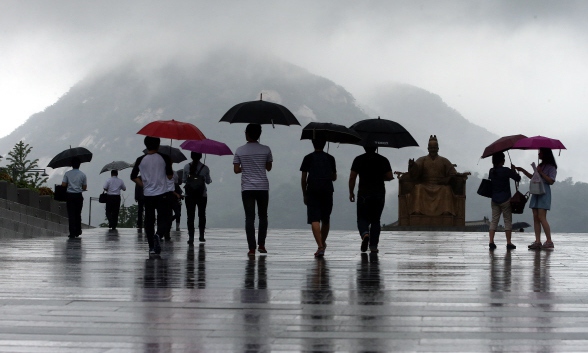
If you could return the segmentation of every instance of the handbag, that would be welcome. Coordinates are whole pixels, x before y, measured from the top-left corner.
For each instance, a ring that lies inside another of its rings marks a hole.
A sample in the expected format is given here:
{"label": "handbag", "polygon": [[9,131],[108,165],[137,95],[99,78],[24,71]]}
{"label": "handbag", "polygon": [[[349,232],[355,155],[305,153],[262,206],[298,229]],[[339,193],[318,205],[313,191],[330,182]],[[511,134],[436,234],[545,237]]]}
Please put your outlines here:
{"label": "handbag", "polygon": [[54,195],[54,200],[59,201],[63,201],[63,202],[67,200],[67,187],[63,186],[59,184],[55,184]]}
{"label": "handbag", "polygon": [[491,180],[487,179],[482,179],[481,183],[477,191],[478,194],[484,197],[492,198],[492,193],[493,195],[492,188],[492,184]]}
{"label": "handbag", "polygon": [[510,200],[511,210],[512,214],[521,214],[524,212],[525,206],[527,202],[529,197],[529,193],[524,194],[519,191],[519,182],[515,182],[515,186],[516,190]]}
{"label": "handbag", "polygon": [[103,193],[99,195],[99,200],[98,198],[99,203],[106,203],[107,201],[107,194],[108,193],[104,192]]}
{"label": "handbag", "polygon": [[[531,194],[537,195],[541,195],[545,194],[545,185],[544,187],[543,181],[536,168],[534,173],[530,181],[529,192]],[[535,169],[534,163],[533,166]]]}

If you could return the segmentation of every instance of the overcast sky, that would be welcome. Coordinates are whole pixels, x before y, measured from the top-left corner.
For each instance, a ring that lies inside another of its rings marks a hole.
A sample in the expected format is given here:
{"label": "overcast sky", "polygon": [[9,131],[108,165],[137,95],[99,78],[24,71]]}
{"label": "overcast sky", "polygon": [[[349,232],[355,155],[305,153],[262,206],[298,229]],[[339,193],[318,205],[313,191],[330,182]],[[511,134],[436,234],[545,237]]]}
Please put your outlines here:
{"label": "overcast sky", "polygon": [[374,87],[385,82],[409,83],[435,93],[469,120],[499,135],[519,133],[560,138],[568,147],[567,153],[579,153],[588,125],[587,113],[588,81],[588,1],[473,1],[414,1],[349,1],[341,0],[325,1],[144,1],[46,1],[0,0],[0,94],[2,98],[1,136],[8,134],[33,114],[52,104],[74,84],[93,70],[135,57],[162,60],[193,57],[210,50],[230,45],[239,45],[270,53],[341,84],[360,100]]}

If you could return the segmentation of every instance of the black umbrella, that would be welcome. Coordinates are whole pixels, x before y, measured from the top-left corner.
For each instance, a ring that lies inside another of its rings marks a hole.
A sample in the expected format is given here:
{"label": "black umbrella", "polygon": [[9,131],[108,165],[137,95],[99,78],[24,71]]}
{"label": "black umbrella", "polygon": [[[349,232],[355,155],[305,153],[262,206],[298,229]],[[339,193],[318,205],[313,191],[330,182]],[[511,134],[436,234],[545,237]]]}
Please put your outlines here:
{"label": "black umbrella", "polygon": [[124,161],[114,161],[110,163],[109,163],[104,166],[100,172],[100,174],[101,174],[108,171],[115,170],[119,171],[133,166],[133,163],[129,163]]}
{"label": "black umbrella", "polygon": [[[169,156],[173,164],[174,163],[179,163],[183,161],[188,160],[187,159],[183,153],[177,148],[172,147],[167,145],[160,145],[158,152]],[[144,153],[148,153],[147,149],[146,148],[143,152]]]}
{"label": "black umbrella", "polygon": [[356,144],[367,146],[384,147],[399,148],[413,146],[418,146],[418,144],[406,129],[396,122],[378,117],[377,119],[369,119],[360,121],[349,127],[358,133],[362,137],[362,141]]}
{"label": "black umbrella", "polygon": [[262,100],[260,94],[260,100],[241,103],[234,106],[226,112],[220,121],[232,123],[250,123],[280,125],[300,125],[300,124],[292,113],[285,107],[279,104],[265,101]]}
{"label": "black umbrella", "polygon": [[330,123],[312,122],[303,128],[301,136],[301,140],[306,139],[321,139],[328,142],[343,143],[357,143],[361,141],[361,136],[356,132],[342,125]]}
{"label": "black umbrella", "polygon": [[512,229],[520,229],[530,227],[530,224],[526,222],[516,222],[512,224]]}
{"label": "black umbrella", "polygon": [[51,160],[47,166],[51,168],[71,167],[71,162],[74,157],[76,157],[82,162],[90,162],[92,159],[92,154],[88,149],[81,147],[70,148],[63,151],[58,154]]}

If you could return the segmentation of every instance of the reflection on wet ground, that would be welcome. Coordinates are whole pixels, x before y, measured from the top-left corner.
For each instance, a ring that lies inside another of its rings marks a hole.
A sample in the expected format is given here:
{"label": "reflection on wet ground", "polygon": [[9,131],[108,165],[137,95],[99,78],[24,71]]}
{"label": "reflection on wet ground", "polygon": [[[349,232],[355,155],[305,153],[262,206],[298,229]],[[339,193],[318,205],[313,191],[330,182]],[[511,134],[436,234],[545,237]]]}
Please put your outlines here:
{"label": "reflection on wet ground", "polygon": [[103,229],[86,230],[81,238],[4,239],[0,267],[0,351],[57,352],[303,352],[476,351],[588,351],[588,262],[579,246],[586,234],[555,234],[556,248],[553,252],[527,250],[523,244],[532,241],[532,234],[516,235],[519,249],[508,251],[502,247],[492,252],[487,251],[486,233],[383,232],[380,254],[360,254],[356,232],[332,232],[326,258],[314,259],[315,244],[309,231],[303,230],[271,230],[267,244],[269,253],[248,258],[244,231],[231,229],[212,229],[207,234],[207,243],[189,247],[186,243],[186,233],[174,232],[171,242],[164,242],[161,256],[148,257],[145,237],[130,229],[111,233]]}

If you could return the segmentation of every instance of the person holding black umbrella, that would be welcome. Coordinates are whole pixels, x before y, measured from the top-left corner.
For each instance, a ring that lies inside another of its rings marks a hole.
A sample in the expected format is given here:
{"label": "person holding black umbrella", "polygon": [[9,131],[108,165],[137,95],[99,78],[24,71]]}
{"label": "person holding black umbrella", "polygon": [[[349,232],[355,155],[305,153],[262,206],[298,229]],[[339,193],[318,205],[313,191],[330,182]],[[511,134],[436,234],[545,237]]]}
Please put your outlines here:
{"label": "person holding black umbrella", "polygon": [[307,207],[307,222],[310,224],[318,249],[315,253],[315,257],[320,257],[324,256],[326,245],[326,241],[330,228],[330,217],[333,205],[333,181],[337,180],[336,167],[336,163],[334,157],[328,154],[323,151],[327,141],[323,139],[312,139],[312,143],[314,147],[315,151],[305,156],[300,169],[301,173],[301,184],[304,203]]}
{"label": "person holding black umbrella", "polygon": [[106,215],[109,225],[109,229],[115,230],[118,224],[119,212],[120,208],[121,198],[120,194],[121,190],[126,191],[126,187],[123,181],[118,178],[118,170],[111,170],[111,177],[105,183],[103,187],[104,190],[107,194],[106,211]]}
{"label": "person holding black umbrella", "polygon": [[241,174],[241,182],[242,198],[246,219],[245,229],[249,248],[248,256],[254,256],[256,247],[255,228],[255,205],[257,204],[259,223],[258,237],[257,242],[259,253],[267,253],[265,246],[268,224],[268,218],[267,213],[269,198],[269,183],[266,172],[271,171],[273,159],[270,148],[258,142],[262,129],[260,124],[248,124],[245,131],[247,143],[236,150],[233,162],[235,174]]}
{"label": "person holding black umbrella", "polygon": [[393,180],[392,170],[388,159],[376,153],[376,147],[369,144],[364,146],[365,153],[355,158],[352,164],[349,181],[349,198],[351,202],[355,202],[355,196],[354,191],[357,177],[359,176],[359,183],[357,199],[357,225],[362,242],[360,248],[363,253],[368,250],[368,244],[372,253],[378,253],[379,236],[381,228],[380,221],[385,202],[385,188],[384,181],[388,181]]}
{"label": "person holding black umbrella", "polygon": [[[173,178],[172,164],[169,157],[158,152],[160,144],[160,138],[148,136],[143,140],[147,149],[147,153],[136,160],[130,177],[135,183],[143,187],[144,200],[145,206],[145,217],[144,226],[149,246],[149,254],[157,254],[161,253],[160,236],[166,235],[169,230],[170,225],[169,218],[169,204],[167,192],[167,181]],[[157,211],[157,230],[155,230],[155,215]],[[138,177],[140,172],[141,177]]]}
{"label": "person holding black umbrella", "polygon": [[62,186],[67,188],[66,193],[66,202],[69,224],[69,238],[79,237],[82,233],[81,222],[81,215],[84,199],[82,195],[82,192],[87,190],[87,179],[85,174],[79,170],[81,162],[78,157],[72,157],[71,162],[72,170],[66,172],[62,181]]}

